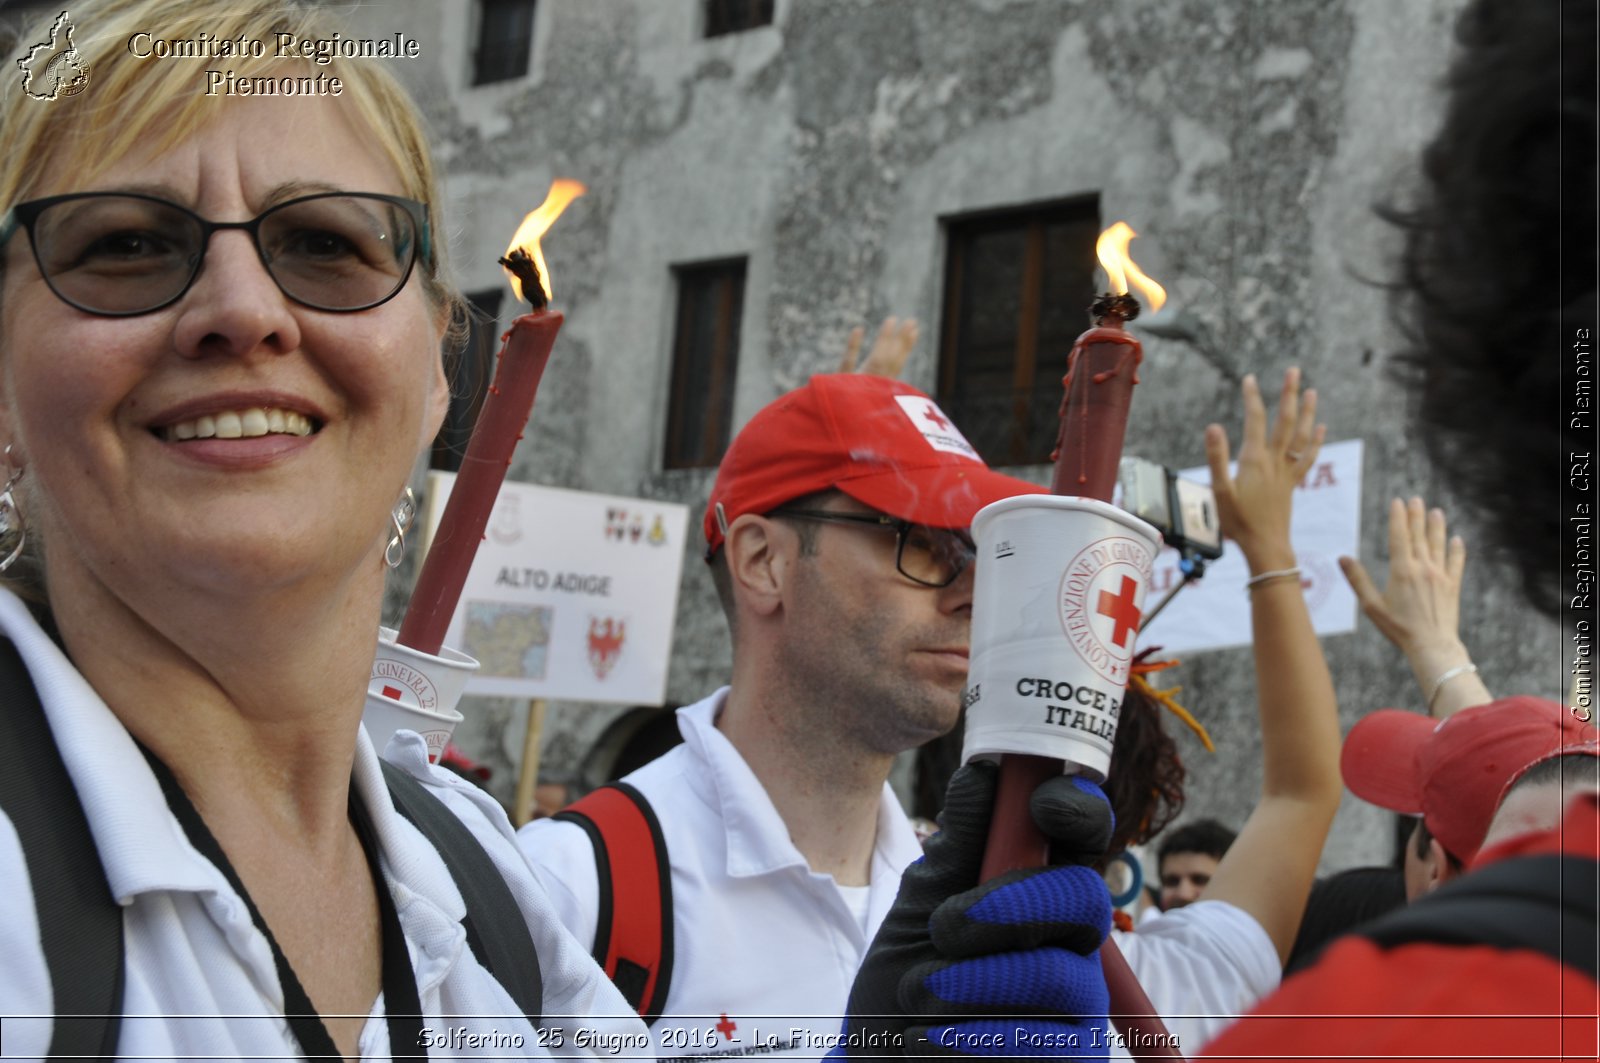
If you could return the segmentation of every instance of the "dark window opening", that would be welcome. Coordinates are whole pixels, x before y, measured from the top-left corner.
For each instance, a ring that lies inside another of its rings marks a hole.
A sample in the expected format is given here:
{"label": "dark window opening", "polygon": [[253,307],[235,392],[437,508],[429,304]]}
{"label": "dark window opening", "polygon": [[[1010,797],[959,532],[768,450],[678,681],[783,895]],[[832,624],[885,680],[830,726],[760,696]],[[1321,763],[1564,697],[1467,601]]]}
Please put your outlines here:
{"label": "dark window opening", "polygon": [[705,0],[705,36],[708,38],[752,29],[772,24],[774,15],[774,0]]}
{"label": "dark window opening", "polygon": [[679,286],[671,386],[663,463],[665,468],[699,468],[717,466],[730,438],[747,261],[740,259],[673,268]]}
{"label": "dark window opening", "polygon": [[528,73],[536,0],[480,0],[478,32],[473,67],[473,85],[479,85],[521,78]]}
{"label": "dark window opening", "polygon": [[469,307],[469,332],[466,344],[457,354],[446,359],[445,371],[451,390],[451,401],[442,427],[434,442],[430,458],[430,469],[458,472],[493,374],[499,343],[498,315],[505,292],[503,288],[466,294]]}
{"label": "dark window opening", "polygon": [[991,465],[1037,464],[1047,462],[1056,440],[1062,378],[1074,339],[1089,326],[1087,309],[1094,296],[1095,242],[1100,228],[1098,196],[1089,196],[1042,206],[947,220],[948,247],[937,401]]}

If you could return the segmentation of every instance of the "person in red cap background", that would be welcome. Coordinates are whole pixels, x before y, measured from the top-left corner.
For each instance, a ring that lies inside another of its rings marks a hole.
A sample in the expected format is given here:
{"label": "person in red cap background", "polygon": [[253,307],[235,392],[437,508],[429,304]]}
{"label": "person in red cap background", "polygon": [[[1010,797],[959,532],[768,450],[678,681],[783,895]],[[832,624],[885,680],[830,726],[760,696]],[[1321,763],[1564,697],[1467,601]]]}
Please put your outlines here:
{"label": "person in red cap background", "polygon": [[1600,740],[1591,739],[1575,745],[1567,745],[1528,766],[1507,784],[1479,849],[1477,863],[1487,863],[1510,850],[1501,848],[1511,839],[1519,839],[1532,832],[1548,832],[1550,824],[1561,822],[1564,809],[1576,795],[1600,791]]}
{"label": "person in red cap background", "polygon": [[1340,770],[1351,793],[1386,809],[1419,817],[1405,852],[1406,899],[1419,902],[1366,925],[1328,947],[1320,960],[1205,1048],[1206,1057],[1306,1056],[1301,1046],[1312,1044],[1330,1057],[1356,1053],[1375,1059],[1433,1056],[1595,1058],[1600,989],[1596,984],[1595,868],[1600,842],[1596,729],[1556,702],[1522,695],[1462,708],[1462,700],[1484,689],[1455,634],[1464,551],[1457,539],[1446,548],[1443,515],[1416,500],[1391,507],[1391,585],[1380,597],[1363,570],[1350,577],[1369,616],[1407,654],[1433,716],[1386,708],[1358,721],[1342,745]]}
{"label": "person in red cap background", "polygon": [[[1521,697],[1462,711],[1440,724],[1399,712],[1360,736],[1361,753],[1372,751],[1370,743],[1391,737],[1421,767],[1409,776],[1394,760],[1385,766],[1414,784],[1381,792],[1382,801],[1421,809],[1435,832],[1427,876],[1418,878],[1414,903],[1333,944],[1321,959],[1206,1047],[1206,1058],[1359,1058],[1594,1059],[1600,1052],[1600,985],[1596,981],[1600,932],[1595,919],[1596,869],[1600,853],[1600,750],[1592,731],[1554,703]],[[1346,777],[1358,794],[1373,776],[1350,779],[1350,744],[1363,728],[1359,723],[1346,744]],[[1459,864],[1444,864],[1452,846],[1464,855]]]}
{"label": "person in red cap background", "polygon": [[[819,374],[758,412],[732,442],[720,466],[705,514],[706,555],[734,640],[731,684],[677,715],[685,743],[625,778],[657,815],[670,861],[672,965],[660,1020],[653,1025],[659,1053],[680,1058],[750,1047],[758,1016],[782,1016],[780,1050],[804,1049],[835,1035],[858,966],[921,845],[886,780],[896,755],[944,733],[956,724],[968,666],[973,546],[966,528],[984,504],[1044,488],[992,471],[930,397],[898,380],[870,373]],[[568,927],[585,943],[605,933],[594,848],[581,826],[557,819],[530,824],[518,836]],[[791,1045],[791,1027],[808,1032]]]}
{"label": "person in red cap background", "polygon": [[[1350,731],[1341,754],[1341,773],[1353,794],[1389,810],[1420,817],[1406,852],[1405,874],[1408,899],[1413,899],[1460,875],[1478,853],[1503,792],[1516,775],[1549,755],[1592,739],[1594,733],[1557,703],[1520,695],[1458,712],[1442,721],[1400,710],[1384,709],[1365,717]],[[1560,820],[1558,813],[1536,827],[1549,830]]]}

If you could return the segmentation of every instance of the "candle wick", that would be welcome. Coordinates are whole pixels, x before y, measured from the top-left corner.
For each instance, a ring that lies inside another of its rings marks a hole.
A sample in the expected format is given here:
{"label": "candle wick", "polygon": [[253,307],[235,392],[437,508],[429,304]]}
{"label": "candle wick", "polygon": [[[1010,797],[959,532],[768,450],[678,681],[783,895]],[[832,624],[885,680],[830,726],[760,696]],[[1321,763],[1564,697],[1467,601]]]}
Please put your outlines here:
{"label": "candle wick", "polygon": [[1137,299],[1129,293],[1117,293],[1107,292],[1098,295],[1089,308],[1089,312],[1097,327],[1120,328],[1125,323],[1136,319],[1141,311],[1141,306]]}
{"label": "candle wick", "polygon": [[544,293],[538,269],[531,255],[522,248],[515,248],[506,256],[499,259],[497,263],[512,273],[518,280],[523,298],[531,304],[534,310],[544,310],[548,304]]}

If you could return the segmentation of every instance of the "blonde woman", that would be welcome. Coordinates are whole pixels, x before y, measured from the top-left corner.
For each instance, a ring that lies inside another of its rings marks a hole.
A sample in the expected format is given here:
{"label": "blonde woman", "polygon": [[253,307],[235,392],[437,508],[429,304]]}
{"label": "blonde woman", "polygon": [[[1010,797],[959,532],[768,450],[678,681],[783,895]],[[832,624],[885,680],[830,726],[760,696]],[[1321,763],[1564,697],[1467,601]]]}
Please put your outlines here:
{"label": "blonde woman", "polygon": [[[514,847],[506,819],[484,795],[429,770],[419,743],[402,765],[446,803],[488,852],[531,931],[543,982],[543,1020],[525,1015],[465,942],[462,897],[436,850],[395,810],[360,720],[379,621],[391,511],[448,405],[439,349],[457,300],[443,267],[436,180],[415,109],[377,60],[278,60],[277,34],[322,41],[341,28],[313,9],[266,2],[196,5],[178,0],[73,5],[71,33],[49,21],[22,32],[21,61],[42,41],[71,42],[88,82],[42,101],[8,78],[0,122],[0,455],[0,534],[9,577],[33,602],[0,588],[0,631],[20,658],[30,690],[0,690],[6,712],[37,696],[82,806],[124,928],[123,1014],[114,1054],[146,1058],[586,1053],[579,1030],[630,1038],[644,1029],[576,942],[560,928]],[[9,912],[0,925],[0,1012],[6,1019],[6,1053],[43,1056],[57,1027],[28,868],[11,821],[0,817],[0,870]],[[261,41],[265,55],[227,58],[238,78],[339,80],[340,94],[208,96],[204,61],[142,57],[128,44],[140,33],[163,38]]]}

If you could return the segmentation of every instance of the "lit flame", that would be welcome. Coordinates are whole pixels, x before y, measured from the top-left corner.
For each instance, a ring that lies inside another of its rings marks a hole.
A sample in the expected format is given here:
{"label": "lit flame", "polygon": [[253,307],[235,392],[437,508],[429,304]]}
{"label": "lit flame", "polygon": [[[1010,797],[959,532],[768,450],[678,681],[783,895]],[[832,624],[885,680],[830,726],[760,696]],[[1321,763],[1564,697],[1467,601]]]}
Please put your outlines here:
{"label": "lit flame", "polygon": [[1111,291],[1116,294],[1128,293],[1130,282],[1136,288],[1151,312],[1158,311],[1167,299],[1165,289],[1140,270],[1129,256],[1128,245],[1138,234],[1125,222],[1119,221],[1103,232],[1097,240],[1096,254],[1108,277]]}
{"label": "lit flame", "polygon": [[[536,209],[525,216],[507,248],[507,255],[519,247],[528,252],[537,267],[541,286],[547,301],[552,297],[549,273],[539,240],[573,200],[585,194],[587,187],[578,181],[567,179],[555,179],[544,202]],[[520,281],[508,269],[507,274],[518,299],[524,299]]]}

